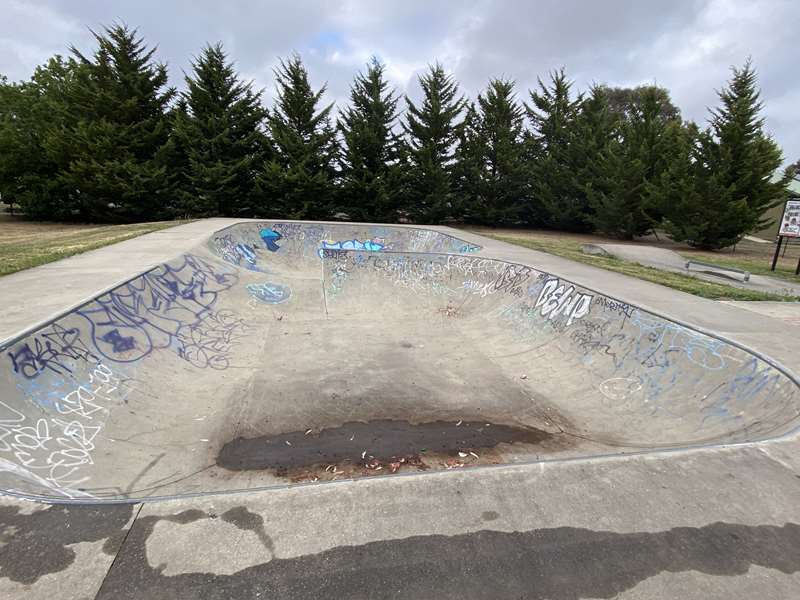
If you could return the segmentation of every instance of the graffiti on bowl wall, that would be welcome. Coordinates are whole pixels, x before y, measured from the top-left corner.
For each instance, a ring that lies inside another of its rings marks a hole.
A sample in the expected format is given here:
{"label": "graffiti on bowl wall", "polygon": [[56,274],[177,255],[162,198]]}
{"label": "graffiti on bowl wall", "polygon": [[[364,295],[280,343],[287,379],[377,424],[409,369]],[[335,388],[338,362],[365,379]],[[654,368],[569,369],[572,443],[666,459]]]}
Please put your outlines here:
{"label": "graffiti on bowl wall", "polygon": [[291,295],[291,291],[289,287],[281,284],[267,282],[262,284],[247,284],[246,288],[250,295],[260,301],[267,304],[278,304],[287,301]]}
{"label": "graffiti on bowl wall", "polygon": [[322,258],[325,250],[351,250],[377,252],[381,251],[385,249],[385,240],[381,238],[374,238],[368,240],[362,241],[355,239],[334,242],[330,241],[322,241],[318,254]]}
{"label": "graffiti on bowl wall", "polygon": [[263,241],[267,249],[272,252],[276,252],[281,248],[275,243],[283,237],[281,233],[273,229],[264,228],[259,231],[259,234]]}

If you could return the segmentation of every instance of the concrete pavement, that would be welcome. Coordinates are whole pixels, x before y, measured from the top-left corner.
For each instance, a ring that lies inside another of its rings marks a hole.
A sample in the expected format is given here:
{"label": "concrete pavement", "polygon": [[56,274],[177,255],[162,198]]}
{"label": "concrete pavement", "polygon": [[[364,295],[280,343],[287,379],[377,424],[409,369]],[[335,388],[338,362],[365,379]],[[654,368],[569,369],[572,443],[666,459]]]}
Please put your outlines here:
{"label": "concrete pavement", "polygon": [[[74,589],[74,598],[427,598],[478,599],[537,598],[559,600],[586,598],[666,599],[795,598],[800,585],[800,528],[797,524],[797,443],[778,450],[770,448],[727,449],[560,463],[543,463],[536,467],[503,467],[474,476],[468,470],[421,477],[393,478],[146,504],[103,507],[40,507],[31,515],[10,518],[4,511],[3,523],[15,527],[15,536],[41,540],[41,544],[12,543],[7,547],[13,558],[1,555],[4,598],[50,598],[55,589]],[[59,533],[70,521],[76,529],[68,538]]]}
{"label": "concrete pavement", "polygon": [[772,301],[760,301],[756,302],[736,301],[725,301],[724,303],[734,306],[741,309],[747,310],[776,319],[780,320],[787,324],[795,327],[800,326],[800,309],[798,303],[792,303]]}

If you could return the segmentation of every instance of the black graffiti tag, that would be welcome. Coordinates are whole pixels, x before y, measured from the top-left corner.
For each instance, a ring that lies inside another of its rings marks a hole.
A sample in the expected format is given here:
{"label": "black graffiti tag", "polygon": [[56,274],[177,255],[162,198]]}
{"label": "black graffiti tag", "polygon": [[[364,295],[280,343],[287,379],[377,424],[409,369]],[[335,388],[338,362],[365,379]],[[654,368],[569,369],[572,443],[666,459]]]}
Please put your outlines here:
{"label": "black graffiti tag", "polygon": [[507,266],[503,272],[498,277],[495,281],[493,286],[496,291],[504,291],[518,297],[523,296],[522,284],[528,279],[533,271],[533,268],[522,265],[512,264]]}

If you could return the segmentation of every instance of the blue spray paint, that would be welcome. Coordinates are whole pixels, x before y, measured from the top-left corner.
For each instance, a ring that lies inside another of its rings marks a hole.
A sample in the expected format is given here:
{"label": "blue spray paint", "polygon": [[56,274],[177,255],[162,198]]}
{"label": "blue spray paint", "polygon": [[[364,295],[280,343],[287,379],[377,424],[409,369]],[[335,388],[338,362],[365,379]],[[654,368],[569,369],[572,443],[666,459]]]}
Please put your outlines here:
{"label": "blue spray paint", "polygon": [[265,229],[261,229],[259,233],[268,250],[272,252],[277,252],[280,248],[276,242],[282,238],[282,234],[278,232],[273,229]]}
{"label": "blue spray paint", "polygon": [[253,297],[266,304],[278,304],[287,301],[291,295],[291,291],[288,286],[274,283],[267,282],[263,284],[249,284],[245,287]]}
{"label": "blue spray paint", "polygon": [[377,238],[371,240],[361,241],[356,239],[334,242],[322,241],[320,249],[318,250],[318,254],[322,259],[324,250],[347,250],[370,251],[375,252],[382,251],[385,247],[382,239]]}

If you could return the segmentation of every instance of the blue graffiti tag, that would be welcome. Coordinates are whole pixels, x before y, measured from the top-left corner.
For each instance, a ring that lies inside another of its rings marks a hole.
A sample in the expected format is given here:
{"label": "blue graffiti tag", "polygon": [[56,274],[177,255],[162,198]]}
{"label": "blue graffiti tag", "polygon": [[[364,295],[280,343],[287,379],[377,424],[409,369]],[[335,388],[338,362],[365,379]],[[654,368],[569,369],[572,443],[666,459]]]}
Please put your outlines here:
{"label": "blue graffiti tag", "polygon": [[240,243],[235,246],[236,253],[242,257],[245,261],[251,265],[256,265],[257,258],[254,249],[246,244]]}
{"label": "blue graffiti tag", "polygon": [[226,261],[232,264],[240,265],[242,260],[246,261],[244,266],[251,270],[256,270],[257,256],[254,248],[248,244],[242,243],[235,243],[230,235],[225,235],[214,238],[214,244],[221,257]]}
{"label": "blue graffiti tag", "polygon": [[325,241],[321,241],[321,246],[318,252],[319,257],[322,258],[325,250],[347,250],[370,251],[376,252],[384,250],[385,246],[382,238],[375,238],[371,240],[362,241],[355,239],[335,242]]}
{"label": "blue graffiti tag", "polygon": [[75,313],[87,319],[91,329],[90,336],[99,355],[118,363],[133,362],[142,359],[156,349],[174,348],[178,355],[197,367],[223,369],[228,366],[228,354],[235,340],[244,330],[243,322],[228,311],[218,311],[215,306],[219,293],[230,288],[237,283],[237,276],[233,273],[220,272],[200,258],[185,254],[180,263],[165,264],[101,296]]}
{"label": "blue graffiti tag", "polygon": [[7,353],[11,361],[13,372],[23,375],[27,379],[33,379],[46,370],[61,375],[72,373],[76,361],[84,361],[97,360],[99,357],[89,350],[80,337],[80,331],[76,328],[66,328],[56,323],[47,330],[34,336],[14,347]]}
{"label": "blue graffiti tag", "polygon": [[124,352],[133,349],[135,346],[135,339],[131,336],[122,336],[117,328],[110,330],[99,339],[111,345],[113,352]]}
{"label": "blue graffiti tag", "polygon": [[275,252],[281,248],[275,243],[283,237],[281,233],[280,233],[272,229],[263,228],[265,229],[261,229],[259,233],[268,250]]}
{"label": "blue graffiti tag", "polygon": [[288,286],[280,284],[266,282],[263,284],[250,284],[246,285],[246,289],[253,297],[266,304],[278,304],[287,301],[291,295],[291,291]]}

